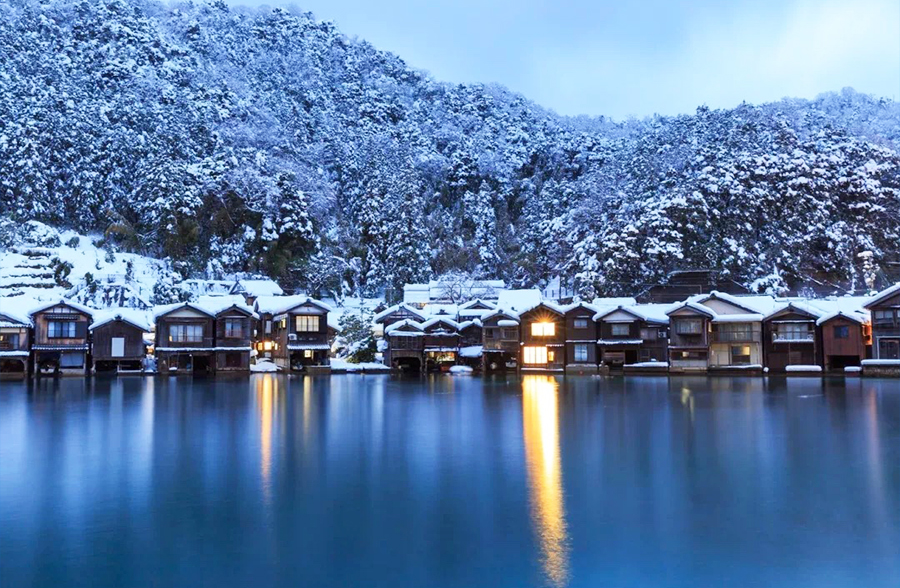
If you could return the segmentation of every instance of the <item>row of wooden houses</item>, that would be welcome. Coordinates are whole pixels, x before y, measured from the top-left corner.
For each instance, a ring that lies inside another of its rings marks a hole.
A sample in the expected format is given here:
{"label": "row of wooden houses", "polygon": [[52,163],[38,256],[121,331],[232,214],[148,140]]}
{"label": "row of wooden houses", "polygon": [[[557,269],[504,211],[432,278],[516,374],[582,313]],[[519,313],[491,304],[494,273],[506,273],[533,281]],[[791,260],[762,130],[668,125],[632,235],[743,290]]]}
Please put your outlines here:
{"label": "row of wooden houses", "polygon": [[563,305],[544,300],[516,310],[502,307],[493,301],[477,299],[454,308],[456,314],[439,307],[435,313],[404,303],[391,307],[374,318],[384,331],[383,358],[388,367],[410,371],[434,371],[458,364],[489,371],[547,371],[589,373],[601,371],[757,373],[772,372],[858,371],[863,365],[900,366],[900,284],[871,297],[849,297],[815,300],[779,300],[769,296],[738,296],[719,292],[697,295],[677,303],[622,304],[620,299],[600,299]]}
{"label": "row of wooden houses", "polygon": [[63,299],[32,308],[25,315],[0,307],[0,371],[7,373],[62,374],[85,374],[91,372],[140,372],[147,370],[148,352],[155,361],[156,370],[163,373],[214,373],[250,370],[251,355],[270,358],[282,370],[305,371],[327,370],[331,337],[327,318],[330,307],[309,297],[260,296],[250,308],[240,296],[201,297],[201,302],[187,302],[157,307],[152,314],[155,329],[151,327],[144,312],[123,308],[100,311]]}
{"label": "row of wooden houses", "polygon": [[[476,299],[460,304],[399,304],[386,309],[373,318],[383,334],[379,347],[385,364],[394,369],[417,372],[438,371],[460,364],[487,372],[533,370],[578,373],[606,371],[755,373],[768,372],[856,371],[868,365],[873,372],[900,369],[900,283],[872,297],[847,297],[815,300],[777,299],[767,296],[739,296],[718,292],[696,295],[680,302],[638,304],[632,299],[605,299],[561,305],[528,291],[508,291],[492,300]],[[328,371],[335,330],[329,324],[330,306],[307,296],[254,296],[251,307],[242,296],[200,296],[198,301],[156,307],[151,318],[133,309],[94,310],[65,299],[43,304],[21,314],[0,298],[0,371],[24,373],[81,373],[109,371],[142,371],[151,356],[160,373],[212,373],[250,370],[253,356],[270,359],[281,371],[314,373]]]}

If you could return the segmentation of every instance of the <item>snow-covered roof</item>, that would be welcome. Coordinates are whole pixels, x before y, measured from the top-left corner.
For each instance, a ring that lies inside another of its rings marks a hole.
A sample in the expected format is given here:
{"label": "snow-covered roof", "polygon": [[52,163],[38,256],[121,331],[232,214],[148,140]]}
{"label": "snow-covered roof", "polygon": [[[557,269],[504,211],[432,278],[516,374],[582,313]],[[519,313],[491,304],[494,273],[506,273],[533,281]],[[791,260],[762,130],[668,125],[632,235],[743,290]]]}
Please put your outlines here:
{"label": "snow-covered roof", "polygon": [[92,331],[101,326],[119,320],[125,322],[145,332],[152,331],[150,323],[147,319],[148,312],[132,308],[110,308],[96,311],[93,322],[89,328]]}
{"label": "snow-covered roof", "polygon": [[196,303],[188,302],[177,303],[154,306],[153,313],[154,320],[179,309],[191,309],[214,318],[216,311],[214,310],[210,310]]}
{"label": "snow-covered roof", "polygon": [[503,280],[445,279],[430,280],[427,284],[404,284],[404,302],[422,304],[445,301],[459,297],[472,298],[493,299],[507,287]]}
{"label": "snow-covered roof", "polygon": [[885,299],[894,295],[900,292],[900,282],[892,286],[885,289],[871,297],[864,305],[865,308],[870,308],[876,305]]}
{"label": "snow-covered roof", "polygon": [[733,314],[716,314],[712,319],[712,323],[733,323],[756,322],[761,322],[765,316],[760,313],[735,313]]}
{"label": "snow-covered roof", "polygon": [[478,319],[468,320],[460,322],[457,324],[459,330],[462,331],[470,327],[475,327],[482,328],[482,321]]}
{"label": "snow-covered roof", "polygon": [[518,320],[519,316],[516,312],[499,308],[498,309],[490,312],[482,316],[481,319],[482,323],[488,320],[497,316],[501,316],[505,317],[510,320],[514,320],[518,325]]}
{"label": "snow-covered roof", "polygon": [[752,314],[767,314],[774,308],[777,303],[772,296],[764,295],[758,295],[738,296],[718,291],[714,291],[707,294],[695,295],[687,300],[701,304],[712,300],[720,300],[743,309]]}
{"label": "snow-covered roof", "polygon": [[604,310],[594,315],[593,320],[600,321],[612,314],[621,311],[631,315],[636,319],[663,324],[668,324],[669,320],[665,313],[673,305],[669,304],[646,304],[642,305],[622,305]]}
{"label": "snow-covered roof", "polygon": [[230,290],[231,294],[245,293],[253,297],[266,296],[280,296],[284,294],[282,288],[274,281],[270,279],[240,279],[234,284]]}
{"label": "snow-covered roof", "polygon": [[666,312],[666,316],[670,316],[679,310],[687,308],[708,316],[709,317],[717,316],[714,310],[691,300],[686,300],[675,304]]}
{"label": "snow-covered roof", "polygon": [[846,312],[838,310],[838,311],[828,313],[821,316],[816,320],[816,324],[820,326],[836,318],[841,317],[851,320],[860,324],[866,324],[869,320],[867,313],[857,312]]}
{"label": "snow-covered roof", "polygon": [[816,318],[822,316],[824,310],[806,302],[798,301],[779,302],[769,313],[764,316],[764,319],[767,320],[784,311],[791,310],[796,310],[810,315]]}
{"label": "snow-covered roof", "polygon": [[631,307],[637,304],[636,298],[631,297],[599,297],[594,299],[591,303],[594,307],[598,308],[600,311],[621,306]]}
{"label": "snow-covered roof", "polygon": [[460,311],[465,310],[472,309],[477,306],[483,306],[487,308],[485,309],[492,310],[498,306],[495,302],[487,300],[483,300],[479,298],[476,298],[464,303],[459,306]]}
{"label": "snow-covered roof", "polygon": [[583,301],[579,301],[571,304],[562,306],[566,314],[567,313],[576,310],[580,308],[588,311],[592,314],[597,314],[595,313],[601,312],[601,308],[589,303]]}
{"label": "snow-covered roof", "polygon": [[256,299],[255,304],[256,311],[262,314],[278,314],[286,312],[298,306],[309,304],[316,306],[330,313],[333,309],[327,304],[319,300],[310,297],[306,295],[292,295],[290,296],[261,296]]}
{"label": "snow-covered roof", "polygon": [[423,329],[426,329],[437,324],[443,324],[457,331],[460,327],[460,324],[456,321],[448,317],[444,316],[435,316],[424,321],[421,325]]}
{"label": "snow-covered roof", "polygon": [[532,308],[542,301],[542,296],[540,290],[536,289],[515,289],[501,291],[498,296],[497,307],[518,313],[522,313],[525,309]]}
{"label": "snow-covered roof", "polygon": [[388,326],[385,330],[385,334],[389,335],[394,334],[395,331],[400,331],[406,328],[411,328],[419,332],[421,332],[423,328],[422,324],[410,319],[404,319]]}
{"label": "snow-covered roof", "polygon": [[0,313],[12,320],[23,325],[29,326],[33,325],[30,316],[31,310],[39,304],[32,298],[25,296],[16,296],[14,297],[0,297]]}
{"label": "snow-covered roof", "polygon": [[526,313],[537,309],[542,307],[547,309],[557,314],[564,315],[566,311],[566,307],[562,306],[550,301],[543,300],[533,306],[529,308],[522,309],[520,312],[520,316]]}
{"label": "snow-covered roof", "polygon": [[93,317],[95,310],[82,305],[65,298],[59,299],[51,302],[47,302],[33,308],[29,312],[29,316],[33,316],[33,315],[58,305],[63,304],[87,315]]}
{"label": "snow-covered roof", "polygon": [[402,309],[403,310],[412,314],[420,318],[420,320],[425,320],[427,316],[425,313],[405,303],[399,303],[388,308],[374,315],[373,321],[377,323],[381,322],[390,315]]}

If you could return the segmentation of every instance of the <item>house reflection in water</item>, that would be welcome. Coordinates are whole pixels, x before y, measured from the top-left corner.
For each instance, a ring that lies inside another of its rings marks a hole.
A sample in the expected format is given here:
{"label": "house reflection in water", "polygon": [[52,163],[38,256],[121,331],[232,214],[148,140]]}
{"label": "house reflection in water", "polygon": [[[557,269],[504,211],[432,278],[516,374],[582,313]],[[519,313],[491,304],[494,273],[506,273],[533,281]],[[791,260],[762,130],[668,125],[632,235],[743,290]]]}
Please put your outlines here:
{"label": "house reflection in water", "polygon": [[542,553],[542,563],[549,585],[562,586],[567,583],[569,574],[568,547],[568,537],[563,498],[559,436],[558,401],[558,383],[553,377],[533,375],[523,377],[523,427],[526,463],[530,490],[532,520]]}

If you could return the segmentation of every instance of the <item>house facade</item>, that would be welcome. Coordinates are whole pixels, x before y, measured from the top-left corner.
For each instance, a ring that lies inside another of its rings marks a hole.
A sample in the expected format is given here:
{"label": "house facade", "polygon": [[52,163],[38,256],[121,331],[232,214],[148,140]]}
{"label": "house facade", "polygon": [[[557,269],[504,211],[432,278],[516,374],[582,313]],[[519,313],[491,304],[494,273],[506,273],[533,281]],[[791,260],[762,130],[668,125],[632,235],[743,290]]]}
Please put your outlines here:
{"label": "house facade", "polygon": [[425,367],[423,356],[424,348],[424,332],[420,323],[409,319],[392,323],[385,329],[385,340],[387,345],[383,352],[383,361],[386,366],[402,371],[418,373],[424,371]]}
{"label": "house facade", "polygon": [[5,310],[0,310],[0,374],[13,374],[24,375],[28,373],[31,345],[31,336],[32,324],[30,319]]}
{"label": "house facade", "polygon": [[93,320],[93,311],[70,301],[62,300],[58,302],[45,305],[31,311],[30,318],[34,326],[32,350],[33,370],[38,375],[49,373],[57,375],[85,375],[91,368],[90,341],[88,328]]}
{"label": "house facade", "polygon": [[823,360],[821,331],[816,322],[821,316],[821,312],[807,305],[796,303],[789,303],[778,308],[766,316],[762,322],[764,358],[765,366],[772,372],[785,372],[789,366],[822,366]]}
{"label": "house facade", "polygon": [[232,305],[217,312],[215,316],[215,368],[216,372],[241,371],[247,371],[250,367],[250,354],[252,347],[252,337],[253,327],[257,315],[246,306]]}
{"label": "house facade", "polygon": [[701,305],[689,302],[684,302],[676,306],[667,313],[669,320],[669,343],[668,347],[669,367],[670,372],[704,372],[708,369],[709,351],[709,344],[711,337],[711,321],[714,315],[712,310]]}
{"label": "house facade", "polygon": [[566,363],[566,328],[565,309],[555,304],[547,302],[543,302],[519,314],[520,330],[520,343],[519,362],[520,370],[529,371],[564,371]]}
{"label": "house facade", "polygon": [[329,307],[320,301],[307,297],[297,300],[291,296],[290,302],[286,305],[275,309],[272,320],[272,330],[271,337],[275,344],[272,354],[275,364],[286,371],[313,373],[321,373],[330,371],[329,359],[331,346],[329,342],[328,321]]}
{"label": "house facade", "polygon": [[763,314],[740,299],[733,296],[717,292],[713,292],[697,302],[713,311],[713,316],[710,321],[711,328],[709,341],[708,370],[720,370],[761,371],[763,367],[762,321]]}
{"label": "house facade", "polygon": [[860,313],[848,312],[837,312],[817,318],[817,326],[821,339],[823,368],[828,371],[841,371],[848,367],[853,368],[859,367],[869,355],[871,347],[871,326],[865,316]]}
{"label": "house facade", "polygon": [[482,368],[484,372],[496,372],[515,371],[518,366],[520,347],[519,318],[517,314],[510,311],[498,310],[482,316],[482,343],[483,347]]}
{"label": "house facade", "polygon": [[211,374],[215,372],[216,362],[215,325],[215,313],[203,307],[190,303],[181,303],[158,308],[155,314],[156,328],[154,343],[154,350],[157,360],[157,369],[159,373]]}
{"label": "house facade", "polygon": [[566,307],[564,316],[566,339],[565,352],[566,364],[565,368],[567,372],[578,373],[596,373],[598,364],[598,324],[594,321],[594,317],[598,312],[597,308],[587,303],[581,302]]}
{"label": "house facade", "polygon": [[439,316],[430,319],[422,323],[423,336],[424,340],[423,348],[425,371],[444,371],[457,364],[460,344],[459,324],[449,318]]}
{"label": "house facade", "polygon": [[865,308],[869,310],[871,314],[872,344],[872,358],[878,360],[900,360],[900,284],[896,284],[874,296],[865,304]]}
{"label": "house facade", "polygon": [[95,372],[123,372],[127,371],[138,372],[143,371],[143,363],[146,356],[146,345],[143,336],[151,331],[150,326],[145,321],[133,316],[124,316],[121,311],[114,314],[107,312],[105,316],[100,315],[90,327],[92,342],[93,367]]}
{"label": "house facade", "polygon": [[640,311],[638,306],[620,306],[598,314],[594,317],[598,327],[598,336],[597,343],[600,354],[600,361],[612,369],[625,369],[629,366],[645,367],[640,364],[656,363],[663,367],[668,360],[667,354],[668,348],[667,332],[668,320],[666,316],[652,316]]}

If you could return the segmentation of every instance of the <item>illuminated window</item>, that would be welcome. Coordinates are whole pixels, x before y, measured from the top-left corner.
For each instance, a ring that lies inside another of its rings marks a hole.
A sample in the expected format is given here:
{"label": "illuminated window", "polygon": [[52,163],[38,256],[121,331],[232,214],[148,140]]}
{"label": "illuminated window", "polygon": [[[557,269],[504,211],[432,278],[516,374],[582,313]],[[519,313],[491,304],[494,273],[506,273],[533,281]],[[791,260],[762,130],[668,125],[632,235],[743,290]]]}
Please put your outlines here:
{"label": "illuminated window", "polygon": [[548,350],[547,355],[548,362],[554,362],[555,360],[555,351],[549,351]]}
{"label": "illuminated window", "polygon": [[312,358],[313,356],[313,351],[311,350],[304,350],[304,357],[307,358]]}
{"label": "illuminated window", "polygon": [[295,330],[298,332],[319,332],[319,316],[313,315],[299,315],[295,317]]}
{"label": "illuminated window", "polygon": [[549,322],[551,323],[532,323],[531,328],[531,332],[532,336],[539,337],[550,337],[555,335],[555,323]]}
{"label": "illuminated window", "polygon": [[731,354],[732,364],[741,365],[745,365],[750,364],[751,358],[751,351],[750,346],[744,345],[738,346],[731,346]]}
{"label": "illuminated window", "polygon": [[523,363],[528,365],[545,364],[548,362],[548,353],[546,347],[541,347],[525,346],[523,352]]}

